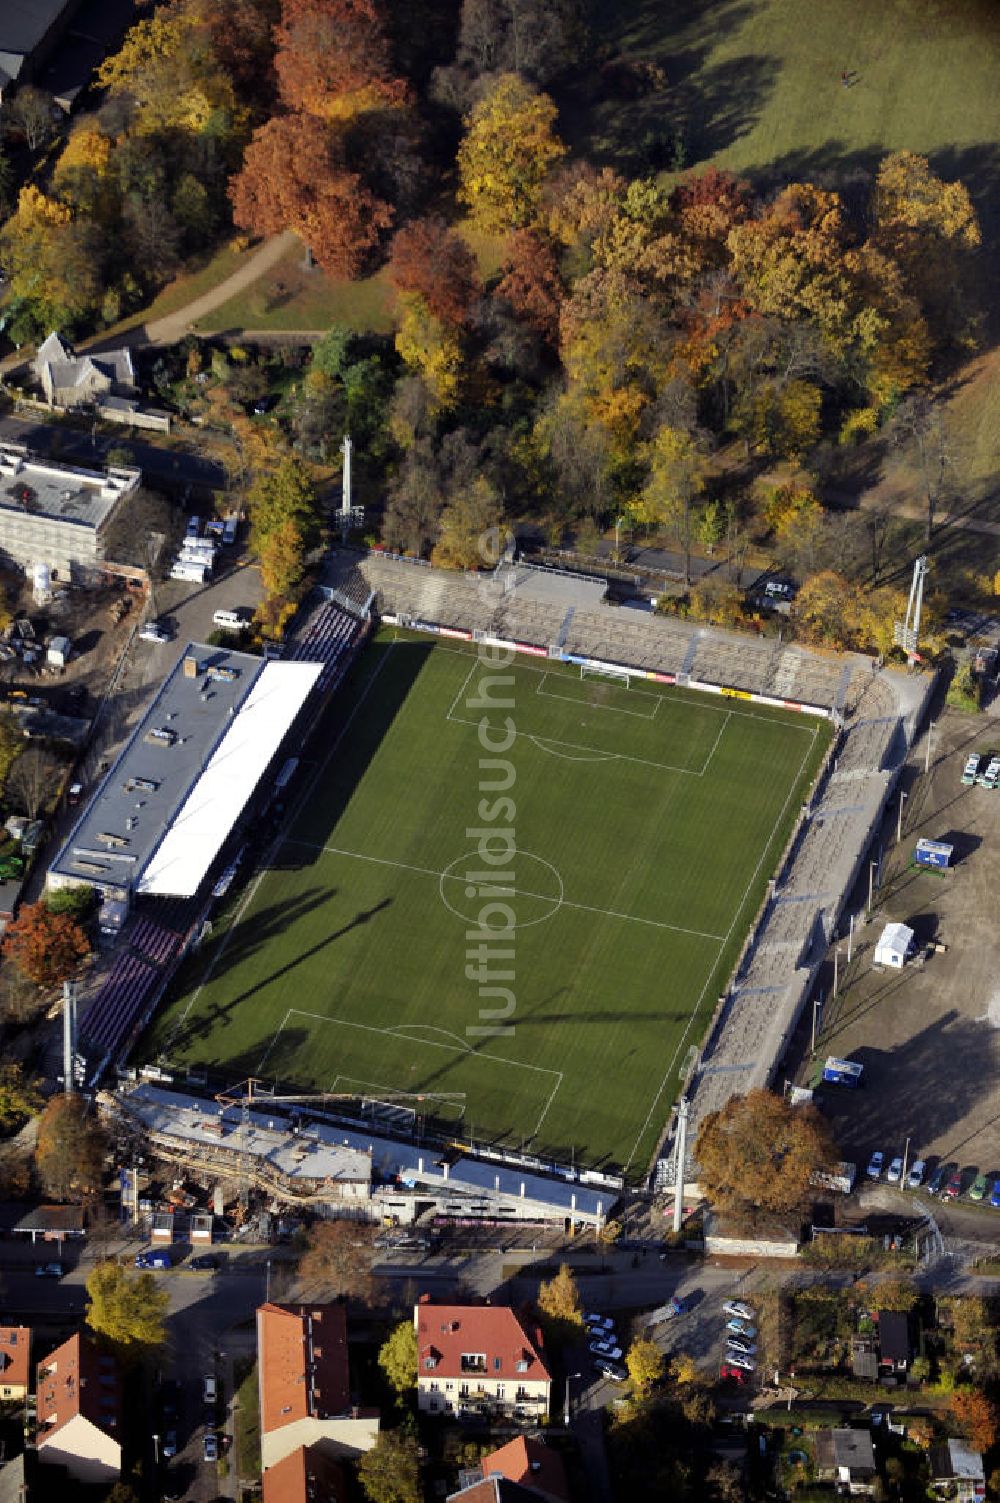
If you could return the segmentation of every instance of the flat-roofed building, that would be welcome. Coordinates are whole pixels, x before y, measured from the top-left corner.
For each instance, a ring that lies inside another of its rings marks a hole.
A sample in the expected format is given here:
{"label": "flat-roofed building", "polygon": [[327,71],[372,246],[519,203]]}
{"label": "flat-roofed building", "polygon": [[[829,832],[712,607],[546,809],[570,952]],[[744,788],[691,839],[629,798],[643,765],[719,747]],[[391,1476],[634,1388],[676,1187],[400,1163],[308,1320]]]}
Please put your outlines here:
{"label": "flat-roofed building", "polygon": [[103,472],[34,457],[26,446],[0,440],[0,556],[24,570],[41,563],[48,565],[53,577],[67,580],[92,578],[104,564],[106,533],[113,519],[141,482],[141,471],[130,467],[109,467]]}

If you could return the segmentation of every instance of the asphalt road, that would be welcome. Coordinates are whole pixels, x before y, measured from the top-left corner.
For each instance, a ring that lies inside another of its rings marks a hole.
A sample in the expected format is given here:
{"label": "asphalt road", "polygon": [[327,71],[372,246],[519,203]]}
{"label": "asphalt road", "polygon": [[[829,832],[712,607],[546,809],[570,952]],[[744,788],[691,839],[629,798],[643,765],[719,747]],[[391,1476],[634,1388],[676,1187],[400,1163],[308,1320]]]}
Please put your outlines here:
{"label": "asphalt road", "polygon": [[0,419],[0,439],[26,444],[39,455],[91,465],[104,463],[109,450],[125,446],[134,454],[135,462],[149,480],[176,490],[184,487],[222,489],[228,484],[224,468],[214,461],[189,451],[165,448],[136,437],[124,427],[120,434],[89,433],[33,417],[3,415]]}

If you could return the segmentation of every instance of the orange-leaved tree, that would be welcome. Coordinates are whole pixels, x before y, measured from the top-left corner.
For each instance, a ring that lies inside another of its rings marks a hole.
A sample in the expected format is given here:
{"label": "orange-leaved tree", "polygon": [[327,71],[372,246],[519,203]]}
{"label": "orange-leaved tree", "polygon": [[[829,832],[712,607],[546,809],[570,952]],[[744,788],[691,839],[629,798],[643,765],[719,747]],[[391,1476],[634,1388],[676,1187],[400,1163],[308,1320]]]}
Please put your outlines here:
{"label": "orange-leaved tree", "polygon": [[550,345],[555,346],[558,340],[560,311],[565,295],[557,257],[550,241],[543,234],[530,230],[520,230],[513,233],[508,240],[507,253],[502,266],[503,277],[496,289],[496,295],[510,303],[516,315]]}
{"label": "orange-leaved tree", "polygon": [[83,929],[70,913],[53,913],[43,900],[23,907],[7,931],[3,943],[3,952],[13,960],[24,975],[38,987],[49,987],[57,985],[71,976],[82,959],[90,953],[91,945]]}
{"label": "orange-leaved tree", "polygon": [[296,233],[323,268],[334,276],[356,276],[384,230],[392,223],[392,208],[364,187],[358,175],[345,168],[339,136],[320,120],[307,115],[276,117],[256,131],[246,150],[242,171],[229,182],[234,221],[241,227],[259,234],[274,234],[289,229]]}
{"label": "orange-leaved tree", "polygon": [[812,1173],[833,1163],[837,1156],[827,1125],[814,1106],[792,1106],[786,1098],[761,1089],[731,1097],[724,1107],[706,1116],[699,1129],[695,1150],[699,1179],[712,1203],[720,1208],[752,1216],[760,1212],[784,1214],[797,1210],[809,1200]]}
{"label": "orange-leaved tree", "polygon": [[979,1389],[971,1388],[957,1388],[950,1397],[952,1410],[974,1448],[984,1453],[991,1449],[996,1442],[1000,1425],[1000,1413],[995,1402]]}
{"label": "orange-leaved tree", "polygon": [[282,96],[290,108],[330,120],[350,121],[368,110],[405,103],[408,93],[405,83],[391,75],[390,54],[381,6],[374,0],[282,0],[282,19],[274,34],[278,45],[274,60]]}
{"label": "orange-leaved tree", "polygon": [[481,290],[475,258],[466,243],[437,215],[413,221],[398,231],[393,240],[388,268],[389,278],[401,292],[419,294],[432,315],[447,325],[462,326],[467,323],[474,301]]}

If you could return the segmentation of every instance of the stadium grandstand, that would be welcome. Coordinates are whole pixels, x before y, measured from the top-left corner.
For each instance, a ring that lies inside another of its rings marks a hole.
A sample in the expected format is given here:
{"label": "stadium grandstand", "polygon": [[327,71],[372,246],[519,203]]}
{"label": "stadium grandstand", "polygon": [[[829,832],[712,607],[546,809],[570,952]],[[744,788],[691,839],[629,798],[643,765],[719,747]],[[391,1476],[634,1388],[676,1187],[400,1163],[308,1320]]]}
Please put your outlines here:
{"label": "stadium grandstand", "polygon": [[49,889],[83,885],[95,887],[107,910],[118,910],[115,924],[101,927],[114,949],[95,991],[83,999],[80,1045],[86,1079],[92,1083],[129,1048],[145,1025],[182,956],[199,933],[215,899],[225,895],[241,858],[234,857],[257,815],[265,810],[276,788],[268,770],[282,764],[279,755],[293,729],[296,749],[306,740],[367,629],[367,615],[353,600],[348,609],[326,597],[305,614],[278,661],[202,644],[189,644],[76,822],[47,872]]}

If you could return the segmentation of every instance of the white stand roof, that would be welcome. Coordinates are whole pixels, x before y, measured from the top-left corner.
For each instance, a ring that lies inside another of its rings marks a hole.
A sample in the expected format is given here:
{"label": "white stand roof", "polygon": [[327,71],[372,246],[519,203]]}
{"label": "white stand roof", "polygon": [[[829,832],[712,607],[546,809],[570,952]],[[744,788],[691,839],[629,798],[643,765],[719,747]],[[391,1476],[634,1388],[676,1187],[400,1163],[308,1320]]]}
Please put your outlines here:
{"label": "white stand roof", "polygon": [[139,893],[163,896],[186,897],[196,893],[219,851],[323,669],[322,663],[279,662],[266,664],[209,761],[149,861],[136,886]]}

